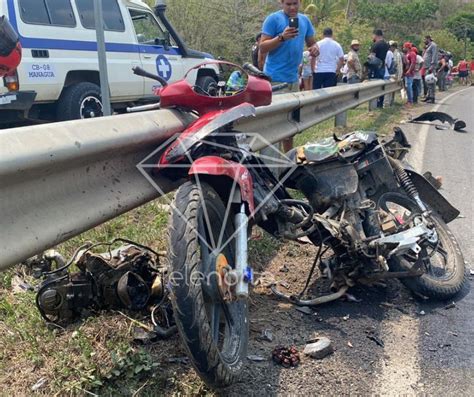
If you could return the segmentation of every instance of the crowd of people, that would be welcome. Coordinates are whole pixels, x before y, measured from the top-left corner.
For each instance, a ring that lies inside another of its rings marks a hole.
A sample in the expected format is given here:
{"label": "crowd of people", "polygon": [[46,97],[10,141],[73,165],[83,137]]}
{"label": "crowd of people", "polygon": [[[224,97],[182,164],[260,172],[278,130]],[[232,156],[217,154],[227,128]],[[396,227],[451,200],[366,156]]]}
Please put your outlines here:
{"label": "crowd of people", "polygon": [[[264,21],[261,33],[257,36],[253,51],[253,62],[277,83],[288,83],[288,88],[285,92],[326,88],[335,86],[339,83],[348,84],[355,84],[367,79],[393,79],[403,82],[402,96],[409,107],[421,100],[430,103],[434,103],[437,89],[444,92],[452,83],[455,76],[459,77],[460,84],[470,85],[474,71],[474,58],[469,62],[465,59],[460,60],[455,66],[452,54],[439,48],[430,35],[424,38],[423,48],[417,48],[413,43],[407,42],[386,41],[382,30],[376,28],[373,33],[373,44],[367,59],[361,59],[360,53],[361,45],[359,39],[352,40],[348,51],[345,55],[343,49],[334,36],[332,29],[328,27],[323,30],[323,39],[317,42],[314,37],[315,33],[310,20],[303,14],[299,13],[300,0],[280,0],[282,10],[269,15]],[[386,96],[378,99],[377,107],[389,106],[394,97]],[[290,27],[289,20],[299,20],[296,26]]]}

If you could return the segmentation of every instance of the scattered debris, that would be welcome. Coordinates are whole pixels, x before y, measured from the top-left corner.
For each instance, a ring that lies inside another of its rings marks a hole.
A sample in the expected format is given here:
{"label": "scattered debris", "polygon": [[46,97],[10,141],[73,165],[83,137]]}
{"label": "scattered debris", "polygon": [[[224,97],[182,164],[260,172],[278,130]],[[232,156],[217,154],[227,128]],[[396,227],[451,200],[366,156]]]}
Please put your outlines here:
{"label": "scattered debris", "polygon": [[375,342],[378,346],[383,347],[384,347],[384,342],[380,339],[378,335],[377,336],[374,329],[368,329],[370,330],[366,330],[367,338]]}
{"label": "scattered debris", "polygon": [[43,377],[39,379],[31,388],[32,391],[36,391],[43,387],[47,382],[47,379],[44,377]]}
{"label": "scattered debris", "polygon": [[287,347],[281,346],[277,346],[272,352],[272,358],[275,363],[281,365],[286,368],[294,367],[298,366],[300,362],[300,358],[298,350],[295,346]]}
{"label": "scattered debris", "polygon": [[146,330],[141,327],[138,326],[133,328],[133,340],[137,342],[139,342],[143,344],[148,344],[152,342],[157,337],[156,333],[152,332]]}
{"label": "scattered debris", "polygon": [[353,344],[349,341],[347,344],[349,348],[353,348]]}
{"label": "scattered debris", "polygon": [[287,289],[291,288],[290,287],[289,283],[288,283],[284,281],[280,281],[279,284],[283,287]]}
{"label": "scattered debris", "polygon": [[438,346],[439,348],[443,348],[450,347],[453,345],[450,343],[439,343]]}
{"label": "scattered debris", "polygon": [[419,313],[419,315],[424,316],[426,314],[425,311],[421,310]]}
{"label": "scattered debris", "polygon": [[334,350],[330,339],[326,337],[320,337],[316,342],[312,343],[306,345],[304,349],[304,354],[317,359],[321,359],[334,352]]}
{"label": "scattered debris", "polygon": [[375,343],[381,347],[384,347],[384,342],[379,338],[374,335],[367,335],[367,338],[374,341]]}
{"label": "scattered debris", "polygon": [[351,294],[346,292],[347,293],[343,296],[348,300],[346,301],[358,303],[362,302],[362,299],[359,299],[355,297],[355,296]]}
{"label": "scattered debris", "polygon": [[15,294],[19,293],[23,293],[27,291],[33,291],[34,289],[31,285],[23,280],[19,275],[15,275],[11,280],[11,284],[12,292]]}
{"label": "scattered debris", "polygon": [[248,355],[247,358],[248,360],[256,362],[262,362],[267,360],[263,357],[258,355]]}
{"label": "scattered debris", "polygon": [[279,271],[284,273],[288,273],[289,271],[288,267],[287,267],[285,263],[279,270]]}
{"label": "scattered debris", "polygon": [[456,119],[445,113],[441,112],[428,112],[423,114],[409,121],[410,123],[423,124],[434,125],[438,129],[447,129],[447,127],[443,125],[435,124],[430,123],[436,121],[440,121],[444,124],[445,122],[451,125],[455,131],[462,132],[466,132],[462,130],[466,127],[466,123],[464,121]]}
{"label": "scattered debris", "polygon": [[271,342],[273,341],[273,335],[270,329],[264,329],[261,334],[258,338],[259,340]]}
{"label": "scattered debris", "polygon": [[456,307],[456,304],[453,302],[444,307],[445,310],[451,309]]}
{"label": "scattered debris", "polygon": [[173,363],[186,365],[189,364],[189,358],[187,357],[170,357],[165,361],[168,363]]}
{"label": "scattered debris", "polygon": [[350,315],[348,314],[345,316],[341,318],[345,321],[348,321],[350,319]]}
{"label": "scattered debris", "polygon": [[312,309],[306,306],[295,306],[295,309],[300,312],[307,315],[310,315],[314,313]]}

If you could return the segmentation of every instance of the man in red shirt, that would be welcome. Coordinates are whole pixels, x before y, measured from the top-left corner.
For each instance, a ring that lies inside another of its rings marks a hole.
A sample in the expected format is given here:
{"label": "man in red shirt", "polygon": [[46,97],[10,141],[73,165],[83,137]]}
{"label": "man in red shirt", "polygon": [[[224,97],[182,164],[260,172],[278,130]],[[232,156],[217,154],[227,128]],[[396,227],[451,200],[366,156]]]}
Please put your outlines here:
{"label": "man in red shirt", "polygon": [[416,61],[417,61],[416,57],[416,53],[412,49],[412,43],[406,42],[403,46],[403,52],[406,57],[406,67],[404,75],[405,79],[405,86],[407,93],[407,106],[410,107],[413,105],[413,81],[415,73]]}

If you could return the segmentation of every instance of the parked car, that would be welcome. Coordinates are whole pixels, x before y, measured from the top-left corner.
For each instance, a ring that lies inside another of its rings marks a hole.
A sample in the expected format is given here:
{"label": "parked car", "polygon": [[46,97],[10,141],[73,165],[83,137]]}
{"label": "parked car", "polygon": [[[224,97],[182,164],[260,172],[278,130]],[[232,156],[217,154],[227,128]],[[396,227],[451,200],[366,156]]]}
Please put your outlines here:
{"label": "parked car", "polygon": [[[37,95],[33,105],[22,116],[34,119],[65,120],[102,116],[102,110],[93,0],[0,0],[0,15],[6,15],[17,33],[23,49],[23,60],[14,76],[16,92],[34,91]],[[158,0],[154,11],[141,0],[102,0],[110,94],[113,111],[120,112],[131,106],[158,100],[153,94],[153,87],[156,83],[132,73],[132,68],[138,66],[171,82],[182,78],[188,69],[209,59],[211,55],[189,49],[165,16],[165,5]],[[195,82],[205,89],[216,80],[216,70],[212,68],[199,68]],[[0,87],[0,94],[9,91],[8,87]],[[0,125],[4,119],[0,113]]]}

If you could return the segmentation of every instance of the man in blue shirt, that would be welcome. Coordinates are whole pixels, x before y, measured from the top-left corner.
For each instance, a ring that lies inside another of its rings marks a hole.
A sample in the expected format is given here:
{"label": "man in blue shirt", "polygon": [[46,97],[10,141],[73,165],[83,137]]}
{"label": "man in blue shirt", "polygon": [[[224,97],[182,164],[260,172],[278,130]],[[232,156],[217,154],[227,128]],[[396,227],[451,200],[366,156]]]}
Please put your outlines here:
{"label": "man in blue shirt", "polygon": [[[265,61],[264,72],[271,77],[274,83],[288,83],[288,88],[285,92],[295,92],[299,91],[298,78],[298,68],[301,63],[303,54],[304,46],[306,44],[311,55],[315,57],[320,53],[314,37],[315,31],[308,17],[298,12],[301,4],[300,0],[279,0],[283,9],[268,16],[263,23],[262,34],[260,42],[260,50],[263,55],[268,54]],[[283,148],[286,152],[291,149],[293,145],[293,138],[283,141]],[[288,26],[290,18],[298,18],[298,28]],[[285,91],[278,91],[282,93]]]}

